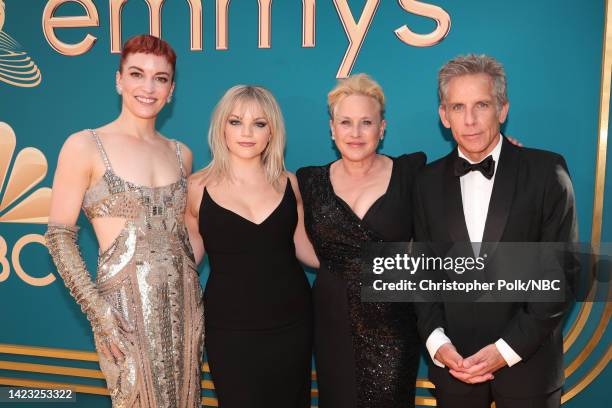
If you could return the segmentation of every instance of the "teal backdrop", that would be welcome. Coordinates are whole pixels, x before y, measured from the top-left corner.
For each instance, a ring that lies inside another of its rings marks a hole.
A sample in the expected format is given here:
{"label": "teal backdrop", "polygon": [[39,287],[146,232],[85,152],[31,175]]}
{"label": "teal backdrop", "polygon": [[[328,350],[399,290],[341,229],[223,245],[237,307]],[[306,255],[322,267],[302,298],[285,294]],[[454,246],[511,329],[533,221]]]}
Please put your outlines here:
{"label": "teal backdrop", "polygon": [[[437,113],[436,72],[445,61],[459,54],[482,53],[494,56],[506,66],[511,107],[505,132],[529,146],[562,153],[568,163],[576,192],[581,242],[590,242],[592,226],[606,0],[520,0],[514,1],[468,0],[428,0],[447,11],[452,23],[449,33],[439,44],[418,48],[401,42],[393,31],[405,24],[417,33],[429,33],[437,26],[433,20],[406,12],[398,1],[381,0],[351,73],[367,72],[383,86],[387,99],[387,133],[380,152],[391,155],[424,150],[430,161],[447,153],[454,145],[442,128]],[[97,27],[56,29],[56,33],[63,42],[80,42],[88,32],[98,39],[88,52],[71,58],[54,50],[43,35],[42,17],[47,0],[5,0],[5,18],[0,39],[0,121],[10,125],[16,136],[16,148],[7,171],[12,174],[17,153],[28,146],[41,150],[49,164],[46,176],[31,190],[6,209],[0,209],[0,261],[4,260],[0,274],[0,385],[18,379],[104,386],[104,380],[82,376],[41,373],[39,368],[10,363],[23,363],[97,369],[96,362],[11,353],[4,344],[73,350],[94,351],[89,324],[66,291],[43,245],[30,243],[17,252],[19,239],[29,234],[44,234],[44,222],[2,222],[2,217],[39,187],[50,187],[59,149],[68,135],[84,128],[95,128],[117,117],[121,105],[113,83],[119,55],[111,53],[109,0],[93,0],[101,21]],[[190,51],[190,11],[186,0],[166,0],[163,8],[162,35],[178,53],[175,99],[160,115],[159,128],[163,134],[187,143],[195,154],[194,168],[202,168],[210,159],[206,138],[211,110],[227,88],[237,84],[259,84],[271,89],[282,107],[287,127],[286,165],[292,172],[305,165],[325,164],[338,158],[329,136],[326,95],[336,82],[336,73],[349,43],[333,0],[316,2],[316,44],[310,48],[302,48],[302,2],[298,0],[272,1],[271,49],[258,48],[258,1],[236,0],[229,3],[229,49],[215,50],[215,1],[203,0],[203,51]],[[612,373],[606,367],[610,355],[609,304],[593,303],[576,340],[566,352],[566,365],[571,367],[564,391],[572,390],[572,398],[562,406],[572,408],[612,406],[609,389]],[[3,47],[20,49],[37,64],[43,79],[37,86],[27,87],[3,82],[2,71],[15,62],[2,52]],[[149,12],[144,0],[128,0],[122,12],[122,38],[149,31]],[[95,237],[85,217],[79,218],[81,246],[89,268],[95,270],[97,251]],[[612,181],[603,190],[602,242],[612,242]],[[31,286],[16,273],[15,252],[22,270],[33,278],[52,274],[58,278],[46,286]],[[104,396],[79,392],[76,406],[109,407],[111,401]],[[84,15],[84,8],[77,2],[67,2],[56,11],[57,16]],[[566,325],[566,333],[574,326],[584,305],[576,304]],[[360,15],[366,0],[348,1],[356,20]],[[608,148],[607,174],[612,177],[612,148]],[[206,284],[208,265],[201,267],[202,285]],[[430,390],[419,387],[416,395],[430,397]],[[202,396],[214,398],[214,391],[205,389]],[[426,378],[426,368],[422,362],[419,377]],[[0,188],[0,197],[7,192],[7,181]],[[20,43],[13,45],[6,35]],[[307,272],[311,282],[316,274]],[[3,240],[8,252],[3,255]]]}

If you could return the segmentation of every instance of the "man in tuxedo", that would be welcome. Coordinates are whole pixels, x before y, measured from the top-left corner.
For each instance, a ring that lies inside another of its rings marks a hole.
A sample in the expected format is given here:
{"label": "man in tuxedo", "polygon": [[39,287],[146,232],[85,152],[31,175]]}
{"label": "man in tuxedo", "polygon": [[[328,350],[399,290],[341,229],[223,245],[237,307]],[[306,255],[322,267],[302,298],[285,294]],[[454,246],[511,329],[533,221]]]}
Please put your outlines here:
{"label": "man in tuxedo", "polygon": [[[577,237],[574,196],[565,161],[559,154],[512,145],[500,132],[500,127],[506,119],[509,107],[504,69],[500,63],[488,56],[469,55],[455,58],[443,66],[439,72],[439,114],[444,127],[450,128],[458,146],[448,155],[426,166],[415,184],[415,241],[436,243],[465,242],[573,242]],[[435,393],[440,408],[488,408],[494,400],[497,408],[542,408],[559,407],[563,380],[562,321],[572,302],[568,293],[565,301],[553,303],[483,303],[475,302],[453,303],[416,303],[419,331],[431,356],[429,377],[436,386]]]}

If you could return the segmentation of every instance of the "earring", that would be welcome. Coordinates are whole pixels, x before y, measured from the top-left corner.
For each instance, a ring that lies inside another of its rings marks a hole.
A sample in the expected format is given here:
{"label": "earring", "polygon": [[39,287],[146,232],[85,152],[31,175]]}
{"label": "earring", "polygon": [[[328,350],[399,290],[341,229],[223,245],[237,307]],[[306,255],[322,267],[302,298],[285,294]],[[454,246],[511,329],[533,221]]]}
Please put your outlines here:
{"label": "earring", "polygon": [[172,101],[172,94],[170,94],[167,99],[167,104],[170,104]]}
{"label": "earring", "polygon": [[122,88],[118,85],[116,85],[116,91],[118,95],[122,95]]}
{"label": "earring", "polygon": [[384,137],[385,136],[381,136],[380,139],[380,141],[382,141]]}
{"label": "earring", "polygon": [[333,134],[332,133],[331,140],[334,141],[335,141],[335,138]]}

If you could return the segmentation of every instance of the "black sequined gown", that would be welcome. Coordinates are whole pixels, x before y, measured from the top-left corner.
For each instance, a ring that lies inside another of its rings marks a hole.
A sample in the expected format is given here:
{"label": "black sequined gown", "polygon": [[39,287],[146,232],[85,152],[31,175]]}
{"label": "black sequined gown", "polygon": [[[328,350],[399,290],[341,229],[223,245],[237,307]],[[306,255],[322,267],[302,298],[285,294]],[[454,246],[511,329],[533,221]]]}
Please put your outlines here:
{"label": "black sequined gown", "polygon": [[410,241],[413,234],[411,191],[414,177],[427,160],[423,152],[393,158],[393,168],[387,191],[371,207],[362,219],[358,218],[347,204],[334,193],[329,174],[330,165],[301,168],[297,173],[304,204],[306,229],[321,263],[313,289],[315,329],[315,357],[320,408],[414,408],[415,382],[420,352],[420,344],[416,327],[416,319],[412,304],[404,303],[362,303],[360,299],[360,255],[365,243],[373,241]]}

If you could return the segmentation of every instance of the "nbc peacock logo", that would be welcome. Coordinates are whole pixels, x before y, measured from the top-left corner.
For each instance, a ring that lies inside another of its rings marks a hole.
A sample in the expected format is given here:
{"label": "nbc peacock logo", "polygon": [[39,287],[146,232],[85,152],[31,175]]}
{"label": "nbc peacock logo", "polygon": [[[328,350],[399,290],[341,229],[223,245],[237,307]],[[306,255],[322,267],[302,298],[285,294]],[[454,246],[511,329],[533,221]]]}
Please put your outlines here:
{"label": "nbc peacock logo", "polygon": [[[19,151],[13,159],[16,147],[16,135],[8,123],[0,122],[0,193],[2,193],[0,203],[0,223],[30,223],[43,224],[47,223],[51,196],[51,189],[47,187],[34,189],[47,174],[48,166],[46,158],[41,151],[33,147],[26,147]],[[12,169],[10,166],[13,160]],[[5,187],[5,180],[8,180]]]}
{"label": "nbc peacock logo", "polygon": [[6,17],[6,13],[4,1],[0,0],[0,81],[7,83],[7,84],[19,87],[35,87],[41,83],[42,77],[40,70],[19,43],[3,30]]}

